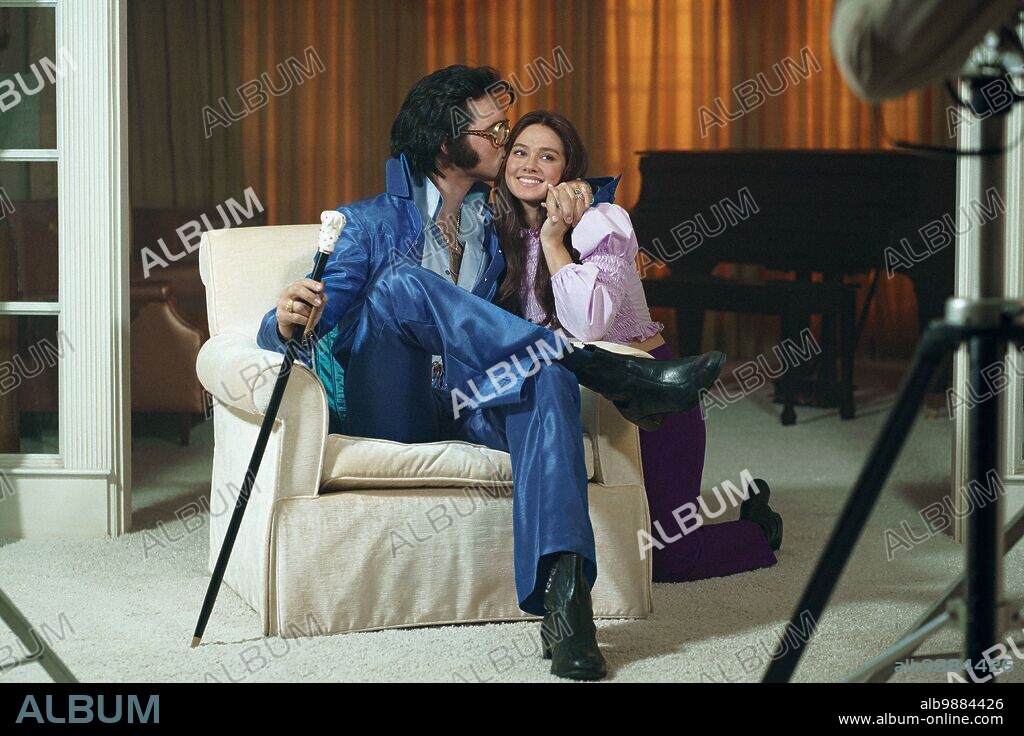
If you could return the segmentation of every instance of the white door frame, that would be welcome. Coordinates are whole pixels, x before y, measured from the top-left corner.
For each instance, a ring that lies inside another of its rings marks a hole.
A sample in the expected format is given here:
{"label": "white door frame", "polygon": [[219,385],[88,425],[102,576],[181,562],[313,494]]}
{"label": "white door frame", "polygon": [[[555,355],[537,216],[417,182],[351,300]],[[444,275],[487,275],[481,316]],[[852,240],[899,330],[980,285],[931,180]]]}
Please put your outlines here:
{"label": "white door frame", "polygon": [[59,244],[59,327],[73,347],[59,361],[59,455],[7,455],[0,467],[14,491],[0,498],[0,537],[116,536],[129,531],[131,522],[130,455],[129,280],[128,274],[127,47],[126,0],[0,0],[0,6],[55,7],[57,50],[65,49],[75,67],[56,82]]}

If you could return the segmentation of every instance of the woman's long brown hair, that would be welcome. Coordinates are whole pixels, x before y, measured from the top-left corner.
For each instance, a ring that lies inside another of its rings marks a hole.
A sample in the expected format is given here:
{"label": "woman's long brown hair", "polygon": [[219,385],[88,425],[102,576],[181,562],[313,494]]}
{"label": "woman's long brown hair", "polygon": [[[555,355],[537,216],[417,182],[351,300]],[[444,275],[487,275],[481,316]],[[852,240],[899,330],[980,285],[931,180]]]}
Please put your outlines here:
{"label": "woman's long brown hair", "polygon": [[[542,253],[534,274],[526,274],[526,237],[522,231],[529,228],[522,203],[511,193],[505,182],[506,162],[516,141],[523,130],[531,125],[539,124],[550,128],[561,140],[565,156],[565,166],[561,182],[584,178],[587,168],[587,153],[578,132],[568,119],[554,112],[541,110],[528,113],[519,120],[511,131],[506,146],[506,156],[497,175],[495,188],[496,202],[494,209],[498,234],[506,265],[506,273],[497,295],[497,305],[521,316],[520,290],[532,277],[534,294],[545,313],[543,324],[558,325],[553,293],[550,281],[551,275]],[[573,262],[580,263],[579,254],[571,247],[571,230],[566,233],[563,242]]]}

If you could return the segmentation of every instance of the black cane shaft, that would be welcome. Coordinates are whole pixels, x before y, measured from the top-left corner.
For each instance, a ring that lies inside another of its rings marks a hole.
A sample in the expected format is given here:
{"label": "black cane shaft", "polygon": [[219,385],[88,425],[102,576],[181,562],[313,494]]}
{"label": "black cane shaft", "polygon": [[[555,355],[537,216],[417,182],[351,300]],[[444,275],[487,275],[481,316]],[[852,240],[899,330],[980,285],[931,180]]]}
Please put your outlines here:
{"label": "black cane shaft", "polygon": [[925,394],[935,372],[942,362],[951,345],[947,330],[934,326],[926,331],[893,411],[889,414],[881,434],[875,443],[803,595],[774,652],[763,682],[787,682],[801,659],[808,639],[805,619],[807,615],[815,628],[849,557],[875,504],[885,482],[917,416]]}
{"label": "black cane shaft", "polygon": [[234,543],[254,485],[287,383],[294,358],[290,349],[283,363],[268,406],[264,421],[261,427],[235,507],[207,590],[193,639],[194,645],[202,638],[222,582]]}
{"label": "black cane shaft", "polygon": [[[305,329],[304,325],[294,325],[277,378],[245,476],[208,587],[192,641],[192,647],[198,646],[203,636],[215,603],[246,508],[272,431],[296,356],[297,348]],[[329,254],[319,251],[311,278],[318,282],[322,280]]]}

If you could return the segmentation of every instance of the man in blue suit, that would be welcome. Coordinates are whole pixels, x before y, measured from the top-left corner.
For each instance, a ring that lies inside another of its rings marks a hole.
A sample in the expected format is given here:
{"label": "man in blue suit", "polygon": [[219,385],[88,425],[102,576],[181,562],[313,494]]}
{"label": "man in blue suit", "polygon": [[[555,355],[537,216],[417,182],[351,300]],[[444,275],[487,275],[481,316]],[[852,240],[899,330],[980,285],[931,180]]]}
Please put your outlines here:
{"label": "man in blue suit", "polygon": [[[502,161],[510,124],[504,115],[514,96],[493,68],[452,66],[422,78],[408,95],[392,127],[392,158],[386,163],[387,191],[379,196],[339,208],[348,221],[329,260],[322,283],[302,278],[288,286],[264,319],[257,339],[262,348],[284,352],[288,347],[285,337],[314,311],[316,338],[338,329],[332,351],[345,370],[346,434],[413,443],[458,439],[510,452],[513,471],[514,574],[521,609],[546,618],[541,632],[554,674],[577,679],[597,679],[606,675],[606,664],[597,644],[590,595],[597,573],[593,532],[589,518],[578,388],[582,384],[613,400],[626,417],[644,427],[656,426],[665,414],[690,409],[721,368],[721,353],[678,361],[653,361],[619,356],[595,348],[575,349],[554,332],[516,317],[492,303],[505,268],[488,203],[489,187]],[[610,201],[617,179],[565,182],[558,189],[559,212],[572,226],[595,201]],[[308,360],[307,347],[291,345],[300,359]],[[557,627],[564,635],[555,642],[550,634]]]}

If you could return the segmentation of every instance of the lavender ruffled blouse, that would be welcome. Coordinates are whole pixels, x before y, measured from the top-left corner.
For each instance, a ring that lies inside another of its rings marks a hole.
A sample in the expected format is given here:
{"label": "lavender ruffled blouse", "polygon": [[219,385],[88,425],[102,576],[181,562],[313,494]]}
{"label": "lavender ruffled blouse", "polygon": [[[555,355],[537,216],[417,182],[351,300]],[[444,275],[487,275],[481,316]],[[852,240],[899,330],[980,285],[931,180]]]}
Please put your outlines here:
{"label": "lavender ruffled blouse", "polygon": [[[551,277],[557,318],[565,332],[584,342],[603,340],[623,344],[645,340],[661,332],[665,325],[652,320],[635,262],[639,246],[627,212],[616,204],[601,203],[587,211],[572,232],[572,245],[581,255],[581,263],[565,265]],[[545,313],[533,294],[532,282],[519,293],[524,317],[532,322],[541,323]],[[543,255],[538,230],[525,230],[527,250],[526,274],[535,274],[538,262]]]}

